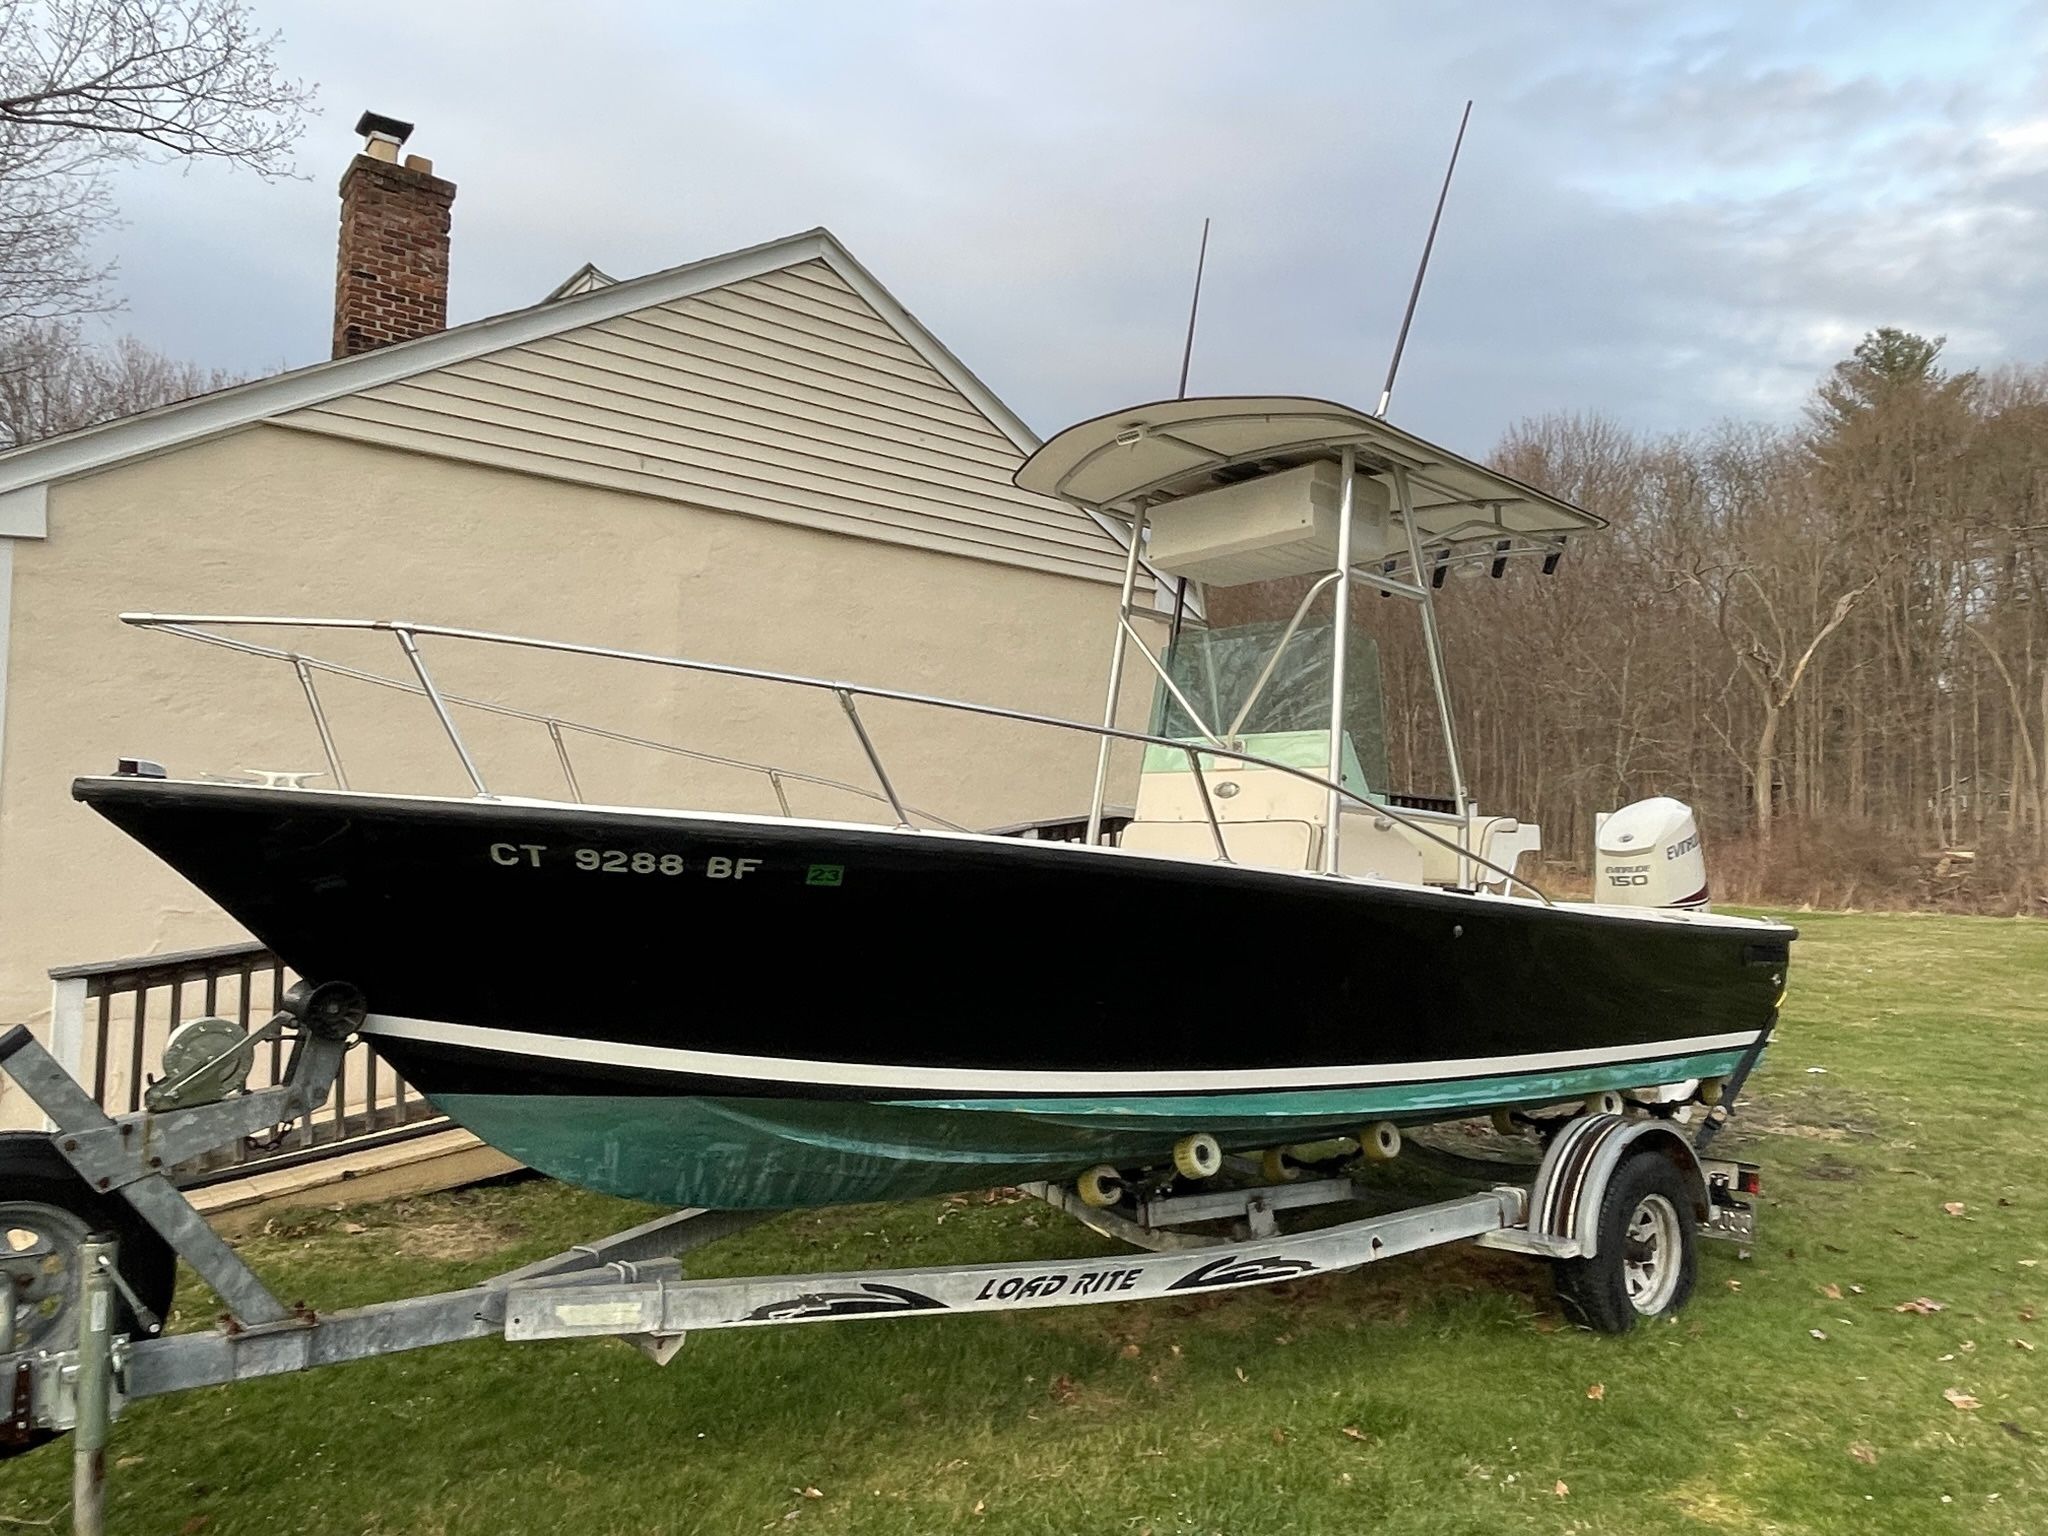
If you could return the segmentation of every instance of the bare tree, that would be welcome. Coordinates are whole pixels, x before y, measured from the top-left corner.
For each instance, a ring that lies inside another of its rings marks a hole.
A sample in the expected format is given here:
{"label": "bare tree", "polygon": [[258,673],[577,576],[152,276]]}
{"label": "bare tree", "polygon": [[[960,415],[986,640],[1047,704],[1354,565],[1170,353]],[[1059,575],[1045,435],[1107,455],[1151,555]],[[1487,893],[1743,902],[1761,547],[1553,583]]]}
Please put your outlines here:
{"label": "bare tree", "polygon": [[1768,844],[1772,830],[1780,732],[1786,715],[1823,644],[1837,632],[1880,577],[1873,573],[1854,587],[1835,596],[1816,624],[1812,615],[1789,621],[1763,576],[1769,569],[1754,561],[1742,561],[1689,574],[1710,594],[1719,628],[1758,696],[1751,771],[1751,822],[1760,843]]}
{"label": "bare tree", "polygon": [[235,375],[177,361],[128,336],[99,349],[85,343],[74,320],[23,323],[0,333],[0,448],[9,448],[166,404],[239,382]]}
{"label": "bare tree", "polygon": [[88,256],[92,236],[113,218],[109,173],[123,164],[152,159],[213,159],[244,166],[263,176],[286,175],[312,92],[279,72],[275,56],[277,35],[258,29],[242,0],[0,0],[0,323],[73,315],[104,307],[109,267]]}

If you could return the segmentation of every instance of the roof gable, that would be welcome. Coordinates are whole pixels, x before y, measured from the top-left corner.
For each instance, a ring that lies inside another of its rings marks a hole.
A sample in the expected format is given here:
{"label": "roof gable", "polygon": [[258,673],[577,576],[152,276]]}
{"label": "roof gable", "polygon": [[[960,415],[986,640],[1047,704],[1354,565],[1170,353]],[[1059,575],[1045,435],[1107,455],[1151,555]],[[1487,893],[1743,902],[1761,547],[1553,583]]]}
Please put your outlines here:
{"label": "roof gable", "polygon": [[543,302],[549,302],[577,295],[615,284],[618,279],[596,267],[594,263],[586,262],[548,294]]}
{"label": "roof gable", "polygon": [[859,264],[829,231],[821,228],[633,279],[601,285],[356,356],[318,363],[0,453],[0,494],[97,470],[432,370],[809,261],[821,261],[833,269],[1019,449],[1028,455],[1039,438]]}
{"label": "roof gable", "polygon": [[[807,263],[820,262],[1023,456],[1039,446],[1039,437],[873,277],[828,230],[823,227],[625,281],[612,280],[588,263],[540,303],[359,355],[321,362],[0,453],[0,536],[42,536],[44,499],[49,485],[384,388],[512,348],[519,348]],[[1124,531],[1093,512],[1085,514],[1121,564],[1127,544]],[[1157,579],[1146,565],[1147,586]]]}
{"label": "roof gable", "polygon": [[276,425],[918,548],[1109,582],[1120,578],[1123,552],[1083,510],[1015,485],[1020,447],[837,266],[821,256],[654,303],[274,417]]}

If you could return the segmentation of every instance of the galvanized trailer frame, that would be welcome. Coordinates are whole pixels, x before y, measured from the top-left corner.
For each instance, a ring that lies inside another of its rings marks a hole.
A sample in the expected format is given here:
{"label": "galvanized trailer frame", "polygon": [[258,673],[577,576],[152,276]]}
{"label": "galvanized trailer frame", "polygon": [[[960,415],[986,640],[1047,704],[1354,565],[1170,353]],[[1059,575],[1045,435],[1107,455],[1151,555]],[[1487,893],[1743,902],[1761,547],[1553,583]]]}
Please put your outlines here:
{"label": "galvanized trailer frame", "polygon": [[[293,1033],[293,1061],[283,1084],[211,1103],[110,1118],[22,1026],[0,1037],[0,1065],[49,1116],[52,1142],[91,1192],[122,1197],[227,1304],[215,1329],[169,1336],[120,1275],[116,1244],[93,1236],[78,1246],[77,1340],[71,1348],[16,1345],[11,1301],[0,1307],[0,1435],[71,1430],[74,1438],[74,1530],[100,1531],[109,1424],[131,1401],[482,1337],[527,1340],[619,1337],[666,1365],[690,1331],[1099,1304],[1261,1285],[1351,1269],[1388,1257],[1464,1240],[1564,1261],[1597,1257],[1602,1200],[1611,1176],[1632,1156],[1664,1156],[1683,1173],[1698,1234],[1748,1241],[1754,1214],[1739,1198],[1744,1165],[1706,1161],[1670,1120],[1593,1111],[1574,1118],[1553,1136],[1531,1183],[1503,1182],[1464,1196],[1292,1233],[1280,1229],[1281,1212],[1359,1200],[1363,1189],[1348,1178],[1138,1195],[1130,1215],[1088,1207],[1062,1186],[1031,1185],[1028,1191],[1137,1253],[1116,1256],[703,1280],[684,1279],[680,1256],[751,1225],[772,1213],[684,1209],[461,1289],[328,1313],[282,1303],[162,1173],[173,1162],[316,1108],[331,1090],[343,1049],[364,1011],[351,986],[296,987],[263,1032]],[[116,1294],[125,1296],[142,1336],[115,1331]],[[1726,1102],[1714,1110],[1700,1144],[1727,1114]],[[1223,1236],[1184,1230],[1227,1222]]]}

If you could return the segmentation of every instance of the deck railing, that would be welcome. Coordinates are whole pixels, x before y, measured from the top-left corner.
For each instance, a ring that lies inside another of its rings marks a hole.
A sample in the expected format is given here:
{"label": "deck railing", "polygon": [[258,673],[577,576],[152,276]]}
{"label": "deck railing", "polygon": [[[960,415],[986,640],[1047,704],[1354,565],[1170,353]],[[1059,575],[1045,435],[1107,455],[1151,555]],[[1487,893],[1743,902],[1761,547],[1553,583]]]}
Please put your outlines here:
{"label": "deck railing", "polygon": [[[1350,805],[1392,822],[1456,855],[1461,874],[1472,864],[1550,905],[1552,899],[1525,879],[1467,847],[1462,830],[1455,840],[1418,821],[1385,797],[1377,801],[1336,780],[1240,748],[1203,726],[1204,741],[1185,740],[1011,708],[838,680],[668,655],[450,626],[389,620],[265,615],[181,615],[124,612],[122,622],[286,664],[293,669],[312,715],[335,787],[348,787],[346,771],[315,681],[315,674],[344,677],[425,699],[479,799],[494,798],[454,716],[455,707],[536,723],[549,731],[570,799],[581,803],[584,795],[564,743],[565,731],[757,771],[774,787],[783,815],[791,814],[782,781],[801,778],[884,802],[899,826],[910,829],[916,818],[958,831],[964,828],[904,802],[859,709],[862,701],[891,702],[1092,737],[1098,741],[1102,765],[1115,744],[1165,749],[1182,755],[1191,771],[1217,862],[1232,862],[1222,824],[1208,786],[1203,761],[1263,768],[1322,788],[1329,796],[1328,837],[1338,834],[1340,805]],[[876,782],[872,791],[762,763],[711,755],[550,715],[445,693],[434,680],[419,646],[421,637],[621,662],[706,676],[748,680],[834,696]],[[302,630],[394,636],[414,680],[410,682],[229,634],[224,629]],[[1102,772],[1099,768],[1086,840],[1100,841]]]}
{"label": "deck railing", "polygon": [[[50,972],[53,985],[51,1049],[110,1115],[136,1112],[169,1034],[184,1020],[210,1015],[232,1019],[247,1032],[267,1023],[295,976],[261,944],[243,943],[186,952],[61,967]],[[253,1138],[169,1170],[175,1182],[190,1187],[440,1130],[447,1122],[360,1041],[351,1046],[329,1103],[265,1138]],[[258,1088],[283,1082],[287,1059],[286,1044],[276,1038],[257,1048],[249,1085]]]}

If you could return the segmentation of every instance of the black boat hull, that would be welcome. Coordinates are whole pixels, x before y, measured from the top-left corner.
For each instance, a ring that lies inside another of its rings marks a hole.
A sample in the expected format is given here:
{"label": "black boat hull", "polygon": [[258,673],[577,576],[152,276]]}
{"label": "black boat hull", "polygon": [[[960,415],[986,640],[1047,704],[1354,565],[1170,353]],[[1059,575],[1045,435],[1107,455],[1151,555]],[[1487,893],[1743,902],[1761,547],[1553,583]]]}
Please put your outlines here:
{"label": "black boat hull", "polygon": [[1178,1136],[1204,1129],[1247,1149],[1345,1131],[1371,1120],[1417,1121],[1727,1072],[1770,1023],[1784,982],[1791,929],[1770,925],[1580,908],[1010,839],[806,822],[517,802],[439,800],[125,779],[79,780],[73,792],[197,884],[303,976],[351,981],[370,999],[374,1045],[418,1089],[489,1142],[544,1170],[602,1190],[677,1204],[776,1207],[902,1196],[1162,1160]]}

